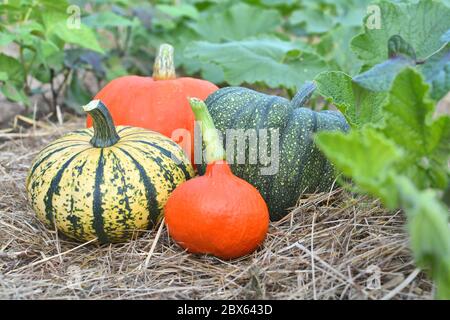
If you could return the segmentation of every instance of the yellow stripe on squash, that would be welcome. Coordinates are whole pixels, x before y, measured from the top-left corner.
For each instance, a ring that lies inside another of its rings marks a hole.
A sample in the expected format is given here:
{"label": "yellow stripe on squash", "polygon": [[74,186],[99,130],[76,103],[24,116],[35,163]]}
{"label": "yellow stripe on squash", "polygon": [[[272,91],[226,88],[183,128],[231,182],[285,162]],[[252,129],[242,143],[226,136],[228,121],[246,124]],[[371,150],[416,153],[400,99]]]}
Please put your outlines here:
{"label": "yellow stripe on squash", "polygon": [[115,128],[120,140],[109,147],[94,147],[90,142],[94,134],[94,129],[86,129],[72,132],[53,142],[41,151],[31,165],[26,185],[29,201],[40,220],[50,227],[55,227],[69,237],[82,241],[87,241],[97,238],[101,242],[118,242],[130,239],[134,231],[151,228],[161,216],[163,207],[172,191],[181,183],[194,176],[193,168],[183,151],[178,145],[166,137],[158,133],[139,128],[119,126]]}

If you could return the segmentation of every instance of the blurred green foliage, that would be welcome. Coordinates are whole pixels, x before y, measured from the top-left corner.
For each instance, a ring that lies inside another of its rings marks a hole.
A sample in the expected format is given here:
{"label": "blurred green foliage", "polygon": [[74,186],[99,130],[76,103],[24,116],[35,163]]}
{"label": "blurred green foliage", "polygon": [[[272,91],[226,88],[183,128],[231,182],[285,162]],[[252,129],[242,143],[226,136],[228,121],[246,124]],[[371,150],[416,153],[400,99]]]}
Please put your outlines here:
{"label": "blurred green foliage", "polygon": [[[282,89],[281,93],[292,95],[297,87],[324,71],[340,71],[352,77],[366,71],[357,80],[361,86],[386,92],[388,84],[405,65],[387,59],[387,38],[398,33],[413,45],[421,58],[434,53],[446,38],[444,31],[450,30],[449,8],[442,4],[424,0],[417,5],[412,1],[382,1],[376,6],[388,17],[380,30],[371,30],[362,22],[375,12],[370,0],[283,0],[185,0],[181,1],[103,0],[8,0],[0,4],[0,48],[13,48],[13,53],[0,49],[0,91],[9,99],[30,106],[30,96],[37,94],[43,95],[53,110],[58,102],[63,106],[79,110],[79,106],[87,102],[106,82],[125,74],[150,75],[156,51],[160,44],[167,42],[175,46],[175,59],[179,75],[200,77],[220,85],[251,85],[263,90],[267,88]],[[434,62],[421,68],[435,88],[432,96],[438,100],[449,90],[450,82],[447,46],[429,60]],[[405,21],[407,13],[413,12],[423,32],[414,32]],[[433,25],[430,21],[439,22],[439,28],[430,29]],[[390,70],[387,83],[385,70]],[[402,2],[411,2],[410,7]]]}
{"label": "blurred green foliage", "polygon": [[[30,106],[29,97],[36,94],[44,94],[48,103],[53,109],[57,102],[77,110],[78,106],[88,101],[99,87],[116,77],[128,74],[150,75],[157,47],[166,41],[175,47],[177,68],[180,75],[198,76],[221,85],[231,84],[238,85],[252,84],[263,88],[284,88],[293,90],[305,80],[310,80],[319,72],[331,69],[341,70],[351,75],[358,73],[360,64],[348,48],[352,37],[362,30],[361,25],[369,1],[322,1],[221,0],[150,1],[100,0],[9,0],[0,4],[0,47],[14,49],[0,54],[0,85],[2,93],[11,100]],[[248,76],[240,69],[248,67],[248,61],[254,60],[254,67],[265,60],[268,64],[266,71],[248,70]],[[219,56],[214,50],[222,50],[221,45],[226,45],[230,49]],[[226,66],[232,59],[242,60],[230,68]],[[284,77],[283,69],[290,70],[291,76]]]}

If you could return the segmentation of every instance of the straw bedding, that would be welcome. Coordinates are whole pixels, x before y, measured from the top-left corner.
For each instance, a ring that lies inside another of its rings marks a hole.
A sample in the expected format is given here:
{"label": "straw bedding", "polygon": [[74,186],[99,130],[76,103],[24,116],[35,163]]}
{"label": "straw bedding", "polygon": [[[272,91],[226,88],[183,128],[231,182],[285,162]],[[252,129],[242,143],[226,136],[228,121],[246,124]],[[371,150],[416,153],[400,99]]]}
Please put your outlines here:
{"label": "straw bedding", "polygon": [[128,243],[99,246],[93,243],[82,244],[73,242],[44,227],[35,217],[27,202],[24,183],[28,168],[33,158],[42,147],[66,131],[82,126],[81,120],[72,120],[62,126],[49,125],[44,128],[28,128],[20,132],[0,134],[0,298],[7,299],[241,299],[431,299],[433,288],[429,279],[419,270],[415,268],[408,245],[403,212],[387,212],[377,200],[353,195],[341,189],[326,193],[303,196],[296,207],[282,220],[271,224],[269,234],[262,248],[249,256],[233,261],[224,261],[208,256],[197,256],[186,253],[170,239],[163,225]]}

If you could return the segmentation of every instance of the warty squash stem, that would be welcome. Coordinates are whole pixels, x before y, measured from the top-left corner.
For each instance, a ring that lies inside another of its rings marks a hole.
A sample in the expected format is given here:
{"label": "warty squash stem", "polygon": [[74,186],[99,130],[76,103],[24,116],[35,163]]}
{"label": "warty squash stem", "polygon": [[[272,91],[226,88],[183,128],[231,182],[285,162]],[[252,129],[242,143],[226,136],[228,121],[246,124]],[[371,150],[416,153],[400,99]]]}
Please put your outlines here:
{"label": "warty squash stem", "polygon": [[94,147],[102,148],[111,146],[117,143],[120,139],[120,138],[115,128],[113,120],[106,106],[99,100],[93,100],[83,107],[83,110],[89,114],[92,117],[93,121],[94,134],[90,142]]}
{"label": "warty squash stem", "polygon": [[203,140],[205,144],[206,152],[206,159],[207,163],[212,163],[212,162],[225,159],[225,152],[223,147],[222,142],[216,129],[212,118],[209,112],[205,103],[201,100],[197,98],[189,98],[189,102],[192,109],[194,113],[196,121],[200,123],[202,134]]}
{"label": "warty squash stem", "polygon": [[158,50],[158,53],[154,63],[153,69],[153,73],[152,78],[155,80],[164,80],[175,79],[176,77],[174,62],[174,48],[169,44],[161,44]]}

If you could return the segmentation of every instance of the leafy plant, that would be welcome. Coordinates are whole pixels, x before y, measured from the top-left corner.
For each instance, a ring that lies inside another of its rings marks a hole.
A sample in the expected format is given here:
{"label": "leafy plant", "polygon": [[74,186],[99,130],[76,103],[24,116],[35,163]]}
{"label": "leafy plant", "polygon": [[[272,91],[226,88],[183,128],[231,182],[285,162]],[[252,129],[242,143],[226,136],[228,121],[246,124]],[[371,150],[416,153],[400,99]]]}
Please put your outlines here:
{"label": "leafy plant", "polygon": [[444,96],[450,89],[450,50],[447,44],[448,40],[444,34],[450,29],[450,8],[441,3],[430,0],[422,0],[416,3],[392,3],[382,0],[379,5],[382,19],[380,28],[370,28],[366,26],[364,32],[352,39],[351,46],[357,56],[363,61],[366,72],[355,77],[356,82],[372,91],[386,91],[397,74],[406,67],[417,65],[426,77],[427,81],[432,84],[432,97],[438,100]]}
{"label": "leafy plant", "polygon": [[[356,115],[356,122],[351,133],[347,135],[337,132],[320,133],[316,140],[319,147],[343,174],[351,178],[359,190],[380,198],[388,208],[402,207],[407,213],[413,251],[420,266],[429,269],[438,287],[438,297],[449,298],[450,288],[449,284],[450,266],[450,230],[448,224],[448,212],[437,196],[438,192],[429,190],[444,190],[447,185],[449,176],[448,162],[450,155],[450,116],[446,115],[431,119],[436,105],[428,97],[429,86],[418,72],[409,67],[397,74],[384,102],[379,106],[379,115],[375,118],[371,117],[370,110],[362,108],[360,114]],[[342,110],[349,119],[355,119],[355,114],[348,111],[357,104],[350,102],[350,107]],[[327,75],[331,80],[334,75],[325,74],[319,77],[323,84]],[[361,118],[370,120],[361,122]]]}
{"label": "leafy plant", "polygon": [[389,208],[403,208],[407,216],[411,247],[418,265],[428,271],[437,285],[436,297],[450,299],[450,234],[448,209],[444,203],[448,203],[450,173],[448,165],[450,158],[450,115],[435,116],[436,102],[450,91],[449,80],[450,61],[448,31],[450,24],[450,8],[438,2],[424,0],[411,3],[392,3],[385,1],[379,3],[383,26],[379,29],[367,28],[368,15],[364,32],[352,39],[351,47],[363,64],[362,73],[352,76],[341,71],[323,72],[315,78],[319,94],[333,104],[344,114],[352,128],[351,133],[327,132],[317,134],[316,141],[319,147],[343,175],[351,178],[354,191],[366,193],[379,198]]}
{"label": "leafy plant", "polygon": [[[30,96],[36,93],[41,93],[47,99],[46,93],[50,93],[50,98],[48,102],[55,116],[57,100],[71,75],[71,68],[65,64],[65,49],[71,45],[102,53],[103,51],[93,31],[78,21],[77,11],[72,11],[66,0],[57,2],[42,0],[35,1],[10,1],[0,4],[0,14],[2,22],[0,29],[0,43],[4,46],[8,45],[13,48],[17,48],[17,54],[13,56],[8,54],[0,54],[0,65],[2,69],[0,90],[8,99],[30,106]],[[42,84],[49,84],[49,86],[32,87],[31,82],[34,78]],[[58,74],[62,75],[62,79],[56,79]]]}

